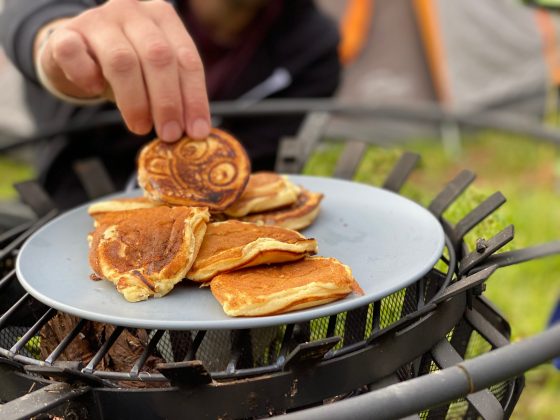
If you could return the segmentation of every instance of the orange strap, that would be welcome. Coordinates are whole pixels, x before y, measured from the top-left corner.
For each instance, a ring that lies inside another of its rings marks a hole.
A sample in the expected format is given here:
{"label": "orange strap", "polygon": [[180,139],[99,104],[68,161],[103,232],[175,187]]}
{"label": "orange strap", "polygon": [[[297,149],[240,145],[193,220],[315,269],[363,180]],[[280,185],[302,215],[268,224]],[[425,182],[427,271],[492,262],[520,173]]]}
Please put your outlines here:
{"label": "orange strap", "polygon": [[346,65],[353,61],[359,54],[367,41],[367,37],[373,15],[373,10],[374,0],[348,0],[345,12],[340,24],[341,41],[339,45],[339,56],[343,65]]}
{"label": "orange strap", "polygon": [[542,9],[538,9],[534,11],[538,29],[540,30],[543,43],[543,52],[548,68],[550,80],[554,85],[560,85],[560,56],[558,46],[558,42],[554,25],[552,18],[549,12]]}
{"label": "orange strap", "polygon": [[429,68],[431,72],[433,82],[437,97],[443,103],[448,105],[451,101],[451,96],[444,50],[442,42],[442,33],[439,24],[437,5],[437,0],[414,0],[414,6]]}

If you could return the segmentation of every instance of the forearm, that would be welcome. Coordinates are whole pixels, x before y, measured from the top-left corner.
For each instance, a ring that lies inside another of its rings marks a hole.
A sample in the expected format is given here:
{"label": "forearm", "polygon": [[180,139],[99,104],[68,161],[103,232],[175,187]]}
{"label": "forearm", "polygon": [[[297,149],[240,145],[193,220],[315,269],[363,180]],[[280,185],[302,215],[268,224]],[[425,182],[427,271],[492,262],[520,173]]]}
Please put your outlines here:
{"label": "forearm", "polygon": [[5,0],[4,8],[0,16],[0,40],[6,53],[11,60],[29,80],[37,81],[34,63],[35,42],[39,31],[51,22],[64,17],[74,16],[91,7],[96,5],[97,1],[91,0]]}

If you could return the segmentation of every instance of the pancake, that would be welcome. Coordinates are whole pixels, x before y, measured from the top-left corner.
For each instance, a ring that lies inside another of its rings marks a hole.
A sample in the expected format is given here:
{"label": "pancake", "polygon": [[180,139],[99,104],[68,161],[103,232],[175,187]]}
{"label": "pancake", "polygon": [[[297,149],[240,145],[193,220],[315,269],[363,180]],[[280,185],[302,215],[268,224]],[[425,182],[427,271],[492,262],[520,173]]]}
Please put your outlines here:
{"label": "pancake", "polygon": [[286,177],[273,172],[256,172],[251,175],[248,183],[242,195],[230,206],[225,210],[225,214],[231,217],[241,217],[251,213],[261,212],[278,208],[293,204],[297,199],[301,188],[294,184]]}
{"label": "pancake", "polygon": [[176,283],[182,280],[194,261],[203,239],[209,215],[207,208],[173,207],[162,206],[154,208],[108,213],[97,218],[97,226],[91,236],[89,262],[96,276],[106,279],[114,283],[118,291],[130,302],[145,300],[151,297],[160,297],[170,292]]}
{"label": "pancake", "polygon": [[296,202],[292,205],[285,208],[249,215],[241,218],[240,220],[254,223],[262,225],[275,225],[295,230],[299,230],[311,225],[319,213],[320,207],[320,203],[324,196],[320,193],[316,193],[302,188]]}
{"label": "pancake", "polygon": [[317,243],[315,239],[308,239],[296,231],[274,226],[258,226],[254,224],[231,220],[227,221],[208,224],[205,237],[197,257],[191,269],[187,274],[188,279],[199,282],[206,282],[210,280],[217,274],[252,266],[297,260],[317,252]]}
{"label": "pancake", "polygon": [[213,294],[222,306],[225,313],[229,316],[254,316],[273,315],[324,304],[336,300],[344,298],[353,291],[358,294],[364,294],[353,277],[350,268],[333,258],[317,257],[307,257],[302,260],[290,263],[248,268],[241,270],[217,275],[212,281],[210,286]]}
{"label": "pancake", "polygon": [[175,205],[208,207],[212,211],[222,211],[240,197],[247,183],[251,172],[249,159],[242,145],[230,135],[218,129],[213,129],[207,139],[197,140],[186,137],[174,143],[167,143],[157,139],[144,146],[138,159],[138,182],[145,192],[146,196],[153,200]]}
{"label": "pancake", "polygon": [[105,213],[140,209],[145,208],[152,208],[164,205],[163,203],[152,200],[146,197],[137,197],[133,198],[124,198],[101,201],[94,203],[88,207],[88,213],[93,217],[95,217]]}

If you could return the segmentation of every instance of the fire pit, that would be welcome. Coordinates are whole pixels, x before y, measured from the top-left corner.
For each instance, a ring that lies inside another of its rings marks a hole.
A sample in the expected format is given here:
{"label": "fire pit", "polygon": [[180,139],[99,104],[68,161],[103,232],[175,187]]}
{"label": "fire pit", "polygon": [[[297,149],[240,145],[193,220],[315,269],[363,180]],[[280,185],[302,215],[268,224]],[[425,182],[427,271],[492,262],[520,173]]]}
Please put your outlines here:
{"label": "fire pit", "polygon": [[[410,285],[364,306],[303,322],[287,323],[272,327],[243,329],[152,329],[130,328],[73,317],[41,303],[24,291],[18,282],[14,266],[18,251],[31,234],[57,215],[48,197],[37,184],[31,182],[18,185],[21,196],[37,213],[37,221],[0,234],[1,300],[0,311],[0,417],[8,419],[40,415],[90,419],[119,418],[261,418],[288,413],[297,418],[329,418],[329,406],[335,408],[338,418],[345,415],[363,419],[362,400],[395,386],[413,386],[419,380],[427,380],[422,392],[443,395],[441,387],[434,385],[434,372],[461,364],[465,359],[503,347],[509,348],[509,324],[483,295],[484,283],[497,268],[560,251],[558,242],[528,249],[495,254],[514,237],[512,225],[492,237],[480,240],[476,249],[470,251],[463,240],[465,235],[506,201],[500,193],[493,194],[454,226],[441,215],[474,180],[474,174],[463,170],[431,202],[427,209],[438,219],[445,233],[445,247],[434,267]],[[421,413],[423,418],[498,418],[511,415],[523,387],[523,376],[501,375],[481,389],[474,376],[462,398],[456,400],[426,399],[426,403],[391,405],[391,398],[387,398],[387,411],[376,412],[375,417],[384,418]],[[418,160],[418,155],[406,153],[383,183],[385,189],[398,193]],[[102,185],[91,185],[92,180],[105,179],[96,163],[87,162],[78,167],[95,197],[110,192]],[[520,375],[524,367],[510,371]]]}

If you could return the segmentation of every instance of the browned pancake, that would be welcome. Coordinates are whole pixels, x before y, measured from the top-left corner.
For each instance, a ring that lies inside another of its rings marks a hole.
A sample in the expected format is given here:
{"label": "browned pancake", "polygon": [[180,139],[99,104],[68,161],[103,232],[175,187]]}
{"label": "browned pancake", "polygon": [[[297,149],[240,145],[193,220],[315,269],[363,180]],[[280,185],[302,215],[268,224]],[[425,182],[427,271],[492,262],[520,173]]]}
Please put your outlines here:
{"label": "browned pancake", "polygon": [[301,191],[295,203],[288,207],[250,215],[244,217],[239,220],[267,225],[275,225],[285,227],[290,229],[299,230],[308,226],[314,221],[318,214],[320,209],[320,203],[323,198],[323,194],[309,191],[301,187]]}
{"label": "browned pancake", "polygon": [[128,301],[134,302],[147,299],[152,296],[159,297],[171,291],[175,284],[182,280],[194,261],[203,239],[209,215],[207,208],[193,207],[162,207],[107,213],[98,217],[96,230],[91,235],[89,260],[92,268],[97,276],[111,281]]}
{"label": "browned pancake", "polygon": [[138,164],[138,182],[150,199],[176,205],[208,207],[211,211],[222,211],[235,201],[242,193],[248,181],[250,173],[250,161],[242,145],[230,135],[218,129],[213,129],[207,139],[197,140],[186,137],[175,143],[167,143],[158,139],[146,145],[140,153]]}
{"label": "browned pancake", "polygon": [[350,268],[333,258],[315,257],[307,257],[295,262],[265,266],[253,267],[218,275],[213,279],[210,286],[213,294],[223,307],[225,313],[230,316],[257,316],[278,314],[319,305],[343,298],[353,291],[358,294],[364,294],[353,277]]}
{"label": "browned pancake", "polygon": [[191,269],[187,274],[187,278],[195,281],[206,282],[210,280],[217,274],[252,266],[297,260],[317,252],[317,242],[313,239],[308,239],[299,233],[295,231],[275,226],[258,226],[254,224],[232,220],[228,221],[208,224],[203,242],[197,257]]}
{"label": "browned pancake", "polygon": [[161,202],[157,202],[152,200],[147,197],[137,197],[133,198],[121,198],[101,201],[91,204],[88,208],[88,212],[93,218],[105,213],[121,211],[134,210],[144,208],[151,208],[165,205]]}
{"label": "browned pancake", "polygon": [[252,173],[243,194],[230,206],[225,210],[225,214],[229,216],[238,218],[251,213],[256,213],[274,209],[290,205],[296,201],[301,188],[294,184],[286,177],[273,172],[263,172]]}

